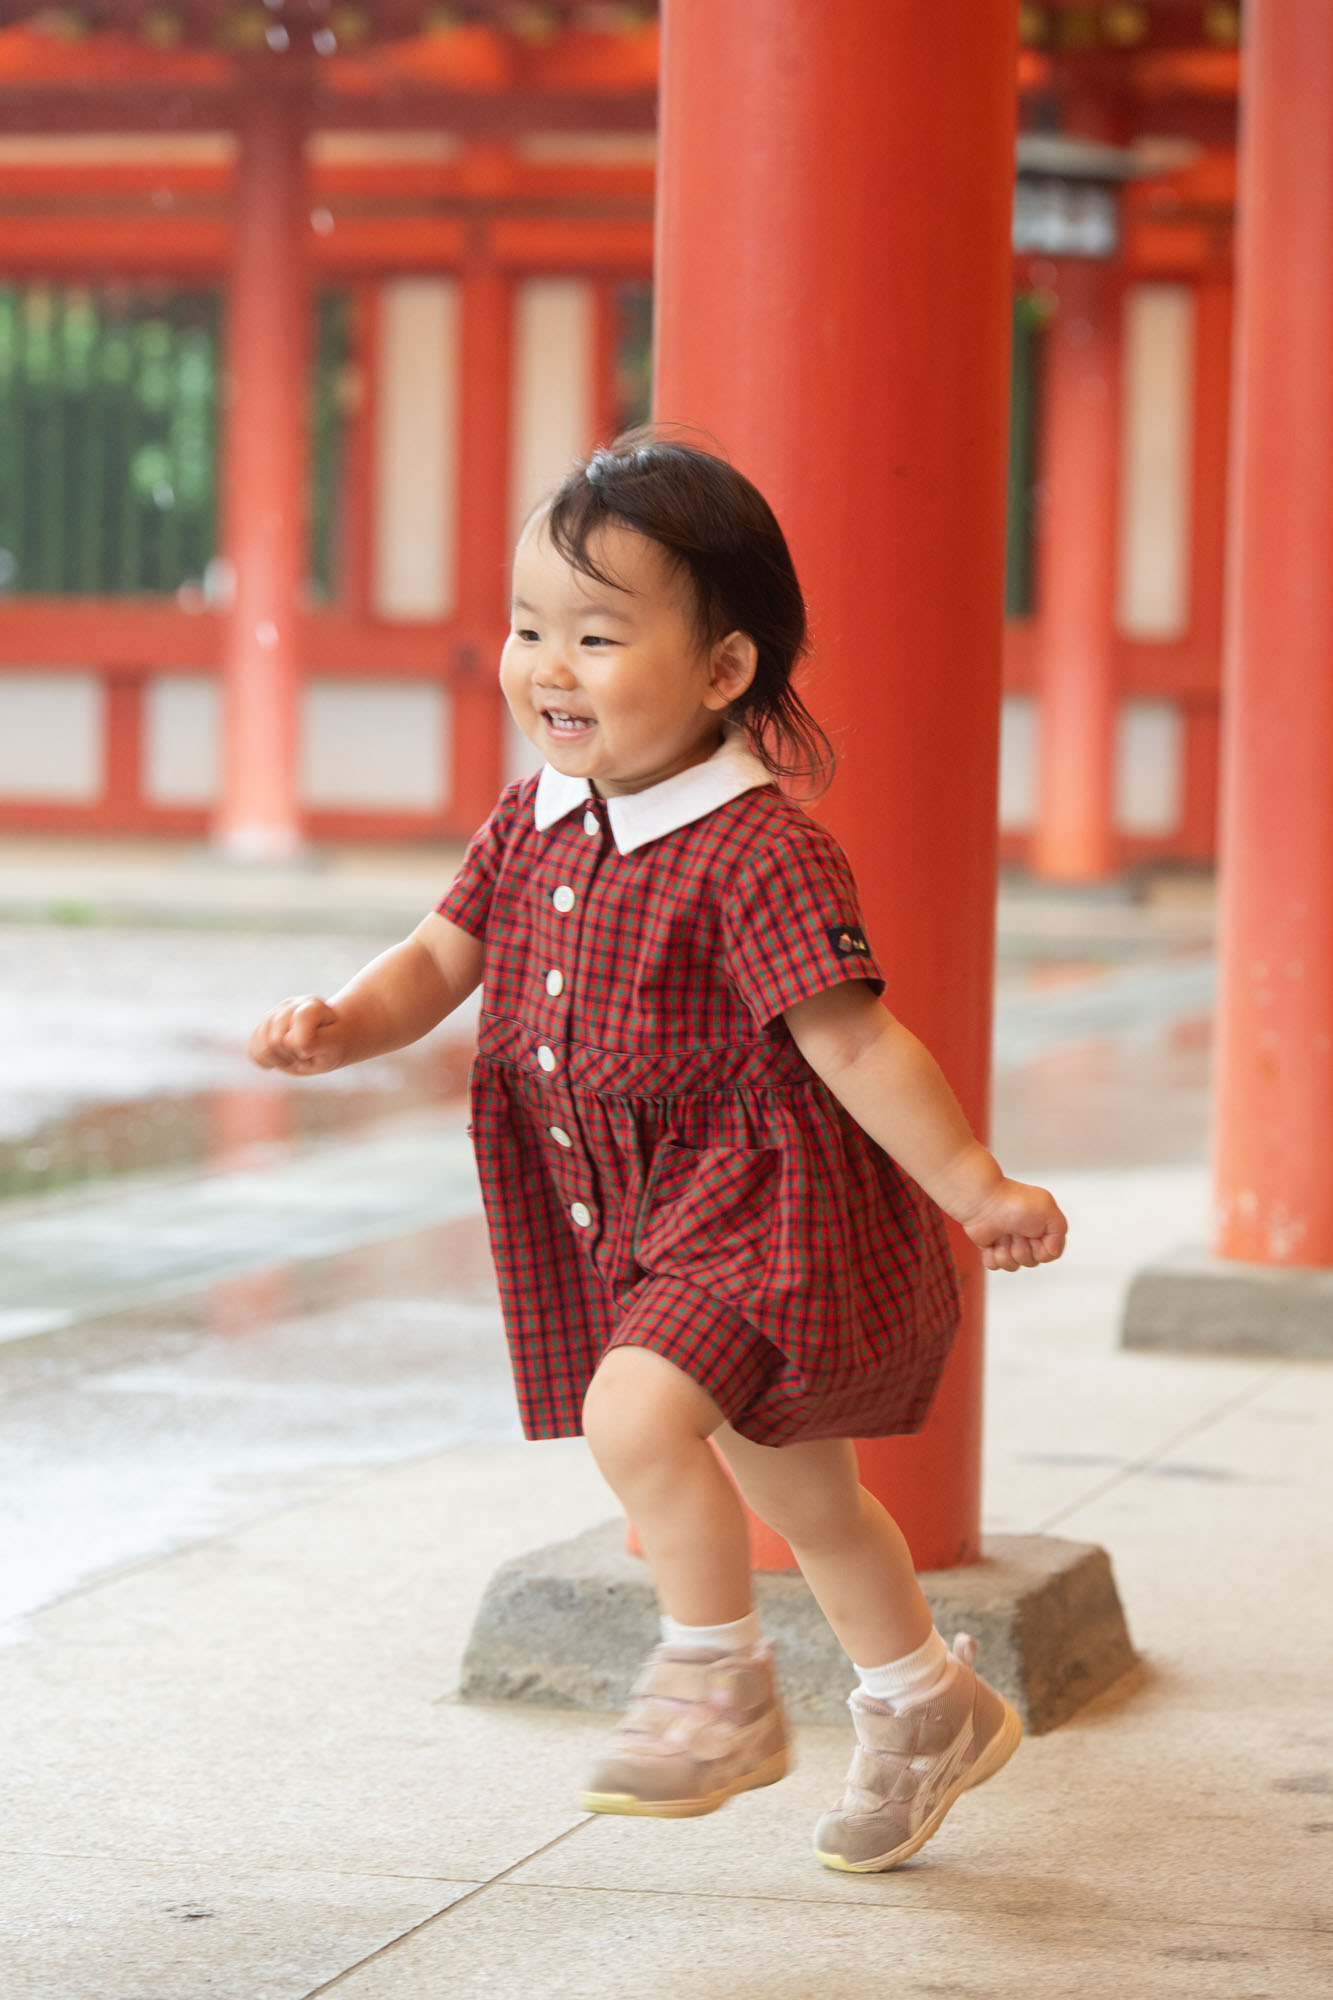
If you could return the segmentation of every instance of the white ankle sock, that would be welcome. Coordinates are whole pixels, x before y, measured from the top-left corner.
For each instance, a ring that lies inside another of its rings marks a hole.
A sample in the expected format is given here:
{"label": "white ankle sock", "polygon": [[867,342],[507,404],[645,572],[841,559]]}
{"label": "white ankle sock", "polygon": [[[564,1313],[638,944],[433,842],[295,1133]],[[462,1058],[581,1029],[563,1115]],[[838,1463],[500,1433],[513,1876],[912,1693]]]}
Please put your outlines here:
{"label": "white ankle sock", "polygon": [[751,1652],[760,1644],[761,1630],[757,1614],[750,1612],[737,1621],[720,1625],[694,1627],[680,1624],[665,1613],[661,1617],[662,1638],[665,1643],[700,1650],[718,1650],[729,1653]]}
{"label": "white ankle sock", "polygon": [[930,1690],[943,1673],[948,1657],[948,1650],[941,1636],[933,1629],[925,1642],[911,1653],[895,1661],[872,1668],[854,1666],[862,1689],[877,1699],[895,1704],[921,1696]]}

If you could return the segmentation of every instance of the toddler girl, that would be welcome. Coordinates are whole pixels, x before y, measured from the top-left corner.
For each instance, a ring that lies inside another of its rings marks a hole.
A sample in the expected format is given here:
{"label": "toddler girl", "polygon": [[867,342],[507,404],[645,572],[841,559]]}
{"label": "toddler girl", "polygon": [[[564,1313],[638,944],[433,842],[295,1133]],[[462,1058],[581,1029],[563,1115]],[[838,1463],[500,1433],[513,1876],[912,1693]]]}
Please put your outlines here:
{"label": "toddler girl", "polygon": [[770,1656],[753,1613],[746,1518],[714,1445],[753,1510],[787,1540],[861,1681],[849,1700],[859,1742],[843,1797],[815,1828],[820,1861],[857,1872],[891,1868],[928,1840],[957,1796],[1001,1767],[1022,1735],[1017,1713],[972,1672],[973,1642],[936,1634],[900,1530],[859,1482],[852,1438],[916,1431],[925,1415],[954,1335],[959,1301],[940,1209],[963,1225],[992,1270],[1038,1265],[1061,1255],[1065,1220],[1047,1192],[1008,1180],[976,1138],[928,1051],[878,1001],[883,983],[841,849],[773,780],[823,776],[829,747],[791,684],[806,643],[802,596],[779,524],[757,489],[725,462],[692,446],[638,432],[591,456],[528,521],[513,563],[513,622],[499,672],[512,715],[546,760],[540,774],[506,789],[437,910],[333,997],[286,1001],[254,1031],[254,1061],[312,1076],[418,1039],[485,982],[473,1092],[473,1132],[524,1430],[536,1439],[582,1432],[640,1536],[661,1603],[663,1636],[581,1798],[587,1810],[668,1816],[698,1815],[785,1773],[785,1729]]}

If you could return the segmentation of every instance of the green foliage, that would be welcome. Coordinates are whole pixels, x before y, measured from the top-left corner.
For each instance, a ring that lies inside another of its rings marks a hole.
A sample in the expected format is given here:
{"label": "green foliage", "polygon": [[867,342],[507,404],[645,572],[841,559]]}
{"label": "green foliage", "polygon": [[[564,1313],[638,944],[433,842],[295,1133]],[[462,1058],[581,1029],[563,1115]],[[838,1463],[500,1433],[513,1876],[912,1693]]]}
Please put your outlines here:
{"label": "green foliage", "polygon": [[[199,583],[217,550],[223,305],[219,291],[113,286],[92,287],[0,283],[0,592],[32,594],[168,594]],[[316,364],[312,378],[312,569],[317,595],[334,591],[346,399],[339,386],[351,366],[351,304],[343,294],[325,294],[317,302]]]}

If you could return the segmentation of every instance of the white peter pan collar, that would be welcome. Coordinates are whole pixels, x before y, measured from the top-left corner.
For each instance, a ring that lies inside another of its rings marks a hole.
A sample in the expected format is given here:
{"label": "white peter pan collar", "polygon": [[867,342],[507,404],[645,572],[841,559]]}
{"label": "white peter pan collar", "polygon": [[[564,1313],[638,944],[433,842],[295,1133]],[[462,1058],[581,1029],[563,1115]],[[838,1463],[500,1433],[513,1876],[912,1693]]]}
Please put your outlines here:
{"label": "white peter pan collar", "polygon": [[[704,817],[743,793],[774,782],[770,773],[737,733],[726,738],[711,758],[643,790],[608,798],[606,804],[612,835],[622,856]],[[547,763],[540,773],[534,801],[534,821],[538,830],[543,832],[594,796],[587,780],[563,774]]]}

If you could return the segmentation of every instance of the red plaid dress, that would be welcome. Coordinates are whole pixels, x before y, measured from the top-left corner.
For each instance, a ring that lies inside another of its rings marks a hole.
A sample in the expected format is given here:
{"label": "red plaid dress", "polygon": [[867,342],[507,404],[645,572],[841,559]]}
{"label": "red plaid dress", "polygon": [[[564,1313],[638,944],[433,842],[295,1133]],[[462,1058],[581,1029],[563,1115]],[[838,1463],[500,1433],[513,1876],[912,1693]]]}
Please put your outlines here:
{"label": "red plaid dress", "polygon": [[472,1128],[524,1431],[534,1439],[579,1433],[583,1395],[603,1354],[617,1344],[652,1348],[700,1383],[739,1432],[761,1444],[915,1431],[923,1420],[957,1327],[958,1286],[940,1213],[850,1117],[802,1058],[781,1017],[784,1009],[850,977],[884,985],[861,931],[855,886],[838,844],[769,781],[760,764],[731,741],[710,761],[646,791],[606,802],[553,769],[509,787],[474,841],[438,912],[485,943],[483,999],[472,1091]]}

